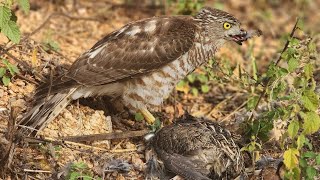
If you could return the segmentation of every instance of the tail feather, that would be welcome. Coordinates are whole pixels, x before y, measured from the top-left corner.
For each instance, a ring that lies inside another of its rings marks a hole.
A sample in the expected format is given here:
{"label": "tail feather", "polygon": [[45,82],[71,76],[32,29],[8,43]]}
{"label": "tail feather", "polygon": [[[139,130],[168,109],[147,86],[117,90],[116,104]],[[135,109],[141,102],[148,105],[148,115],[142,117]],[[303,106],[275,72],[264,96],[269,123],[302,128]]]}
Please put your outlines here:
{"label": "tail feather", "polygon": [[71,88],[71,89],[65,92],[61,92],[53,95],[51,95],[47,98],[43,98],[37,102],[35,106],[27,113],[19,123],[20,132],[30,135],[31,134],[37,134],[37,132],[45,127],[45,125],[52,121],[72,100],[71,95],[75,92],[77,88]]}
{"label": "tail feather", "polygon": [[174,153],[169,153],[161,149],[157,148],[156,151],[157,151],[157,155],[162,159],[165,165],[165,166],[169,171],[181,176],[186,179],[206,180],[210,180],[211,179],[205,175],[210,174],[209,170],[205,169],[201,167],[197,167],[195,162],[182,155]]}

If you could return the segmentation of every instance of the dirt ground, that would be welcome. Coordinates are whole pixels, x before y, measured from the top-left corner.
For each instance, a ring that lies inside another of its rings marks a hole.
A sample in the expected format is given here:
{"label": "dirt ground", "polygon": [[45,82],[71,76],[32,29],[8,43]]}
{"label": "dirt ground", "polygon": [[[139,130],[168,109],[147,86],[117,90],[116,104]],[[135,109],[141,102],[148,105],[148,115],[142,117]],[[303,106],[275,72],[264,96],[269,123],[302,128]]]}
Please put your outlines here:
{"label": "dirt ground", "polygon": [[[35,89],[41,79],[37,74],[50,77],[50,71],[54,74],[60,73],[72,63],[77,57],[90,48],[105,35],[132,21],[148,17],[165,14],[175,14],[177,5],[173,4],[165,8],[159,7],[151,7],[142,1],[136,1],[142,4],[128,5],[119,0],[99,0],[95,1],[85,0],[67,1],[59,0],[45,1],[31,0],[31,9],[29,14],[24,14],[21,10],[17,10],[18,22],[23,35],[21,43],[8,51],[11,55],[28,64],[31,69],[18,65],[21,70],[20,74],[13,78],[8,87],[0,85],[0,144],[10,144],[3,135],[9,131],[10,121],[19,120],[30,107]],[[3,179],[43,179],[70,178],[70,172],[79,172],[83,175],[87,175],[95,179],[144,179],[145,158],[144,151],[145,147],[142,137],[107,140],[87,144],[56,141],[60,137],[118,132],[148,130],[144,122],[137,122],[130,116],[116,116],[105,106],[101,106],[99,100],[83,101],[76,101],[71,104],[52,122],[40,134],[41,138],[53,141],[47,144],[37,139],[25,139],[17,144],[13,143],[10,148],[0,149],[5,153],[9,149],[13,150],[9,159],[8,168],[2,176]],[[229,44],[223,47],[216,56],[218,60],[224,58],[230,60],[230,64],[238,64],[248,72],[252,71],[250,63],[249,51],[250,47],[256,57],[259,70],[263,72],[270,61],[276,59],[284,44],[284,36],[290,32],[298,16],[302,17],[306,31],[312,35],[319,51],[320,47],[320,15],[319,11],[320,1],[285,1],[251,0],[245,1],[228,0],[224,1],[207,1],[206,5],[213,7],[221,7],[241,20],[243,28],[260,28],[263,32],[263,36],[248,41],[241,46],[234,44]],[[231,82],[227,84],[221,84],[217,81],[211,83],[211,88],[208,93],[195,96],[191,93],[174,92],[161,108],[162,115],[161,120],[166,124],[172,122],[175,116],[181,116],[187,109],[192,115],[205,117],[225,124],[232,131],[237,131],[238,122],[245,110],[244,104],[249,93]],[[262,155],[276,157],[281,156],[281,151],[267,144]],[[121,164],[130,168],[127,172],[115,171],[108,167]],[[0,34],[0,45],[5,48],[13,45],[6,43],[7,39]],[[57,50],[47,50],[43,44],[58,44]],[[11,62],[17,64],[14,58],[10,57],[6,54],[0,54]]]}

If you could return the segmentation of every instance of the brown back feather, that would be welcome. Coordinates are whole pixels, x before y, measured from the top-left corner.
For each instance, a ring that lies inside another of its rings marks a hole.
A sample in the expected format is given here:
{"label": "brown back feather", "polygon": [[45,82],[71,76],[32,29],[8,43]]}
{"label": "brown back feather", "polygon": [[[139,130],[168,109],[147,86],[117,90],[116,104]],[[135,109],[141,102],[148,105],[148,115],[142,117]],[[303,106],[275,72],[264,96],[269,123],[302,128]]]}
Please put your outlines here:
{"label": "brown back feather", "polygon": [[[91,50],[79,57],[77,61],[72,65],[68,73],[62,79],[68,80],[72,79],[85,86],[100,85],[135,77],[152,71],[157,69],[178,58],[188,51],[192,47],[195,36],[196,26],[191,17],[179,17],[161,18],[151,18],[139,21],[126,25],[123,28],[108,35],[94,45]],[[152,26],[154,21],[155,26],[154,29],[147,26]],[[146,31],[149,27],[154,31]]]}

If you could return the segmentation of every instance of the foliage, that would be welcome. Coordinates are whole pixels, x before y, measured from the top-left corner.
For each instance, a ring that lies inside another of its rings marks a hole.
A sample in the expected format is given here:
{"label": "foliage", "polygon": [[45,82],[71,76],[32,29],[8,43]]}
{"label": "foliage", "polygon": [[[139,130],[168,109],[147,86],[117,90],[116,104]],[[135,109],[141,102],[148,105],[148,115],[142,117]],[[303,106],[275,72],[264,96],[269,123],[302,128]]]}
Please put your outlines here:
{"label": "foliage", "polygon": [[68,175],[67,174],[67,179],[70,180],[76,180],[81,179],[86,180],[90,180],[94,179],[89,167],[88,166],[86,163],[82,162],[76,162],[78,163],[73,163],[70,167],[70,171]]}
{"label": "foliage", "polygon": [[151,125],[150,126],[151,131],[154,132],[161,128],[161,122],[159,118],[156,118],[155,122]]}
{"label": "foliage", "polygon": [[5,0],[4,2],[0,2],[0,27],[1,33],[2,33],[6,36],[13,42],[15,43],[19,43],[21,34],[19,28],[17,24],[17,17],[14,12],[14,11],[11,10],[11,7],[15,4],[13,3],[17,3],[22,10],[26,13],[28,13],[30,8],[30,5],[28,0]]}
{"label": "foliage", "polygon": [[47,32],[45,36],[45,38],[42,42],[42,47],[43,47],[45,51],[49,52],[52,51],[56,51],[56,52],[60,50],[60,44],[59,46],[58,42],[54,41],[52,37],[53,33],[51,30]]}
{"label": "foliage", "polygon": [[[290,38],[288,47],[281,55],[282,61],[281,66],[274,62],[271,63],[265,75],[258,77],[257,81],[262,82],[264,77],[268,79],[267,84],[264,84],[267,97],[268,107],[268,111],[264,112],[257,117],[249,119],[245,128],[247,130],[246,134],[251,137],[253,136],[263,140],[267,140],[269,131],[272,129],[273,121],[278,120],[285,121],[288,125],[282,140],[282,144],[285,151],[283,156],[285,165],[287,169],[286,179],[300,179],[302,176],[312,180],[318,173],[313,166],[319,155],[312,151],[312,145],[309,143],[308,136],[320,130],[320,118],[317,112],[319,105],[319,96],[315,93],[316,84],[313,75],[314,64],[312,56],[316,53],[315,45],[312,43],[310,37],[300,40],[294,37]],[[247,108],[254,111],[257,105],[257,96],[253,95],[248,98]],[[250,151],[256,150],[252,147],[252,141],[245,149]],[[264,89],[261,87],[254,90],[256,91]]]}
{"label": "foliage", "polygon": [[220,62],[219,66],[218,63],[215,59],[209,60],[209,62],[198,70],[190,74],[183,80],[178,83],[176,87],[176,90],[184,93],[187,94],[191,92],[194,96],[198,96],[200,94],[205,94],[209,92],[211,90],[212,86],[212,80],[216,80],[217,81],[226,83],[233,74],[234,70],[235,70],[236,66],[232,66],[230,65],[230,61],[227,57],[223,57],[219,60]]}
{"label": "foliage", "polygon": [[168,5],[169,7],[173,5],[172,4],[176,5],[175,10],[174,8],[175,12],[173,13],[177,14],[186,15],[193,15],[200,10],[201,7],[203,7],[205,1],[203,0],[168,0]]}
{"label": "foliage", "polygon": [[190,92],[195,96],[198,96],[199,92],[205,93],[209,92],[210,88],[209,80],[209,76],[207,75],[203,72],[199,73],[193,73],[189,75],[183,80],[178,83],[176,89],[179,91],[186,93],[186,94]]}
{"label": "foliage", "polygon": [[144,115],[143,117],[142,113],[135,113],[135,120],[139,122],[142,122],[140,121],[144,120]]}
{"label": "foliage", "polygon": [[19,70],[16,65],[12,64],[7,60],[6,59],[2,59],[2,63],[6,66],[4,67],[0,67],[0,78],[2,79],[2,83],[6,86],[8,86],[11,80],[10,77],[12,77],[16,75],[18,72],[19,74]]}

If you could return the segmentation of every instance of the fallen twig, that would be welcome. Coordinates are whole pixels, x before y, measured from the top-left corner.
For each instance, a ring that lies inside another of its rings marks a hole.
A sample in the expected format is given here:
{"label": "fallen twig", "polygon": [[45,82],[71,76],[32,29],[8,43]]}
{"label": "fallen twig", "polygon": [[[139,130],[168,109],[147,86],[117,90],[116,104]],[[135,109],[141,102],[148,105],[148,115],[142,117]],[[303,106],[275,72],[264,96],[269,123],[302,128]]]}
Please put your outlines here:
{"label": "fallen twig", "polygon": [[43,170],[37,170],[27,169],[23,169],[24,172],[39,173],[53,173],[51,171]]}
{"label": "fallen twig", "polygon": [[[107,152],[116,153],[120,153],[136,151],[137,150],[136,148],[124,149],[115,149],[109,150],[107,149],[94,146],[81,143],[74,142],[65,140],[60,140],[53,138],[47,137],[43,138],[25,137],[24,140],[25,142],[32,143],[52,143],[52,144],[64,146],[69,145],[85,148],[91,149],[94,150]],[[69,148],[71,147],[66,146]],[[77,150],[76,148],[75,150]]]}
{"label": "fallen twig", "polygon": [[63,140],[65,140],[75,142],[86,142],[107,140],[118,139],[130,138],[135,137],[139,137],[144,135],[150,132],[149,130],[141,130],[139,131],[134,131],[120,132],[116,132],[100,134],[89,135],[77,136],[71,136],[60,138]]}
{"label": "fallen twig", "polygon": [[27,78],[22,75],[18,74],[16,74],[17,78],[18,76],[19,78],[34,84],[37,85],[39,85],[39,83],[31,79]]}

